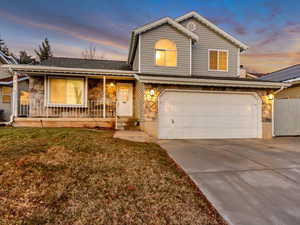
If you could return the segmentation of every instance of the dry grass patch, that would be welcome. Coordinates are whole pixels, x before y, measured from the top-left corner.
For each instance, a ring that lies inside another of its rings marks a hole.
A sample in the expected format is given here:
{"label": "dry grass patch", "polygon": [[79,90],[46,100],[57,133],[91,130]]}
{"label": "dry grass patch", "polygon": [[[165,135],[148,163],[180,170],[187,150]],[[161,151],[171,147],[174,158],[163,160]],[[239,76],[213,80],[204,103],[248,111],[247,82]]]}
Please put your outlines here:
{"label": "dry grass patch", "polygon": [[165,151],[155,144],[130,142],[112,138],[112,131],[95,131],[84,129],[65,129],[0,128],[0,224],[103,224],[151,224],[155,225],[172,224],[188,225],[197,224],[209,225],[224,224],[223,220],[198,191],[183,172],[170,160]]}

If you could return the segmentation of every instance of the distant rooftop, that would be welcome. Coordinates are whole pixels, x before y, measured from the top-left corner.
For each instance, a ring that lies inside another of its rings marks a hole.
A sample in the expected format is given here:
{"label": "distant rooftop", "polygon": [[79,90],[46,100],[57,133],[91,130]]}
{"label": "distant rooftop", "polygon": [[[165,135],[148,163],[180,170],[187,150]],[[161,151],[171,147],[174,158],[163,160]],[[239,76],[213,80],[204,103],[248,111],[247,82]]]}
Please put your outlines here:
{"label": "distant rooftop", "polygon": [[3,64],[18,64],[18,63],[15,58],[14,58],[11,56],[9,56],[5,54],[1,51],[0,52],[0,62]]}
{"label": "distant rooftop", "polygon": [[263,80],[274,81],[278,81],[283,82],[281,81],[286,81],[298,78],[300,77],[300,64],[299,64],[278,70],[261,77],[259,79]]}
{"label": "distant rooftop", "polygon": [[106,60],[85,59],[75,58],[54,57],[52,57],[40,63],[43,66],[64,67],[68,68],[72,68],[93,69],[100,69],[115,70],[119,70],[130,71],[131,69],[127,63],[127,61]]}

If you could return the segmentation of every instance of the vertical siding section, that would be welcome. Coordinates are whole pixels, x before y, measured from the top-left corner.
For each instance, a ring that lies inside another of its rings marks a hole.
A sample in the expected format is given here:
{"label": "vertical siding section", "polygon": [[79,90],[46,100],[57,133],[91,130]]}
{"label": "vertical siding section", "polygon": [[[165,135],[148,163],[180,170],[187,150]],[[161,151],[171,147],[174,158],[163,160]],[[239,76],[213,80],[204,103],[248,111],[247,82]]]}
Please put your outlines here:
{"label": "vertical siding section", "polygon": [[133,70],[138,71],[139,69],[139,45],[138,45],[136,50],[134,59],[133,64]]}
{"label": "vertical siding section", "polygon": [[[172,75],[183,75],[190,76],[190,38],[175,29],[171,26],[166,24],[152,30],[146,32],[142,34],[141,45],[141,73],[148,73]],[[155,51],[154,47],[156,42],[161,39],[168,39],[176,43],[177,51],[177,67],[173,67],[155,66]]]}
{"label": "vertical siding section", "polygon": [[134,111],[134,117],[138,119],[138,120],[142,120],[143,113],[144,101],[144,86],[141,82],[137,81],[136,80],[135,87],[135,92],[134,100],[135,98]]}
{"label": "vertical siding section", "polygon": [[[206,26],[202,24],[195,19],[192,18],[181,22],[182,25],[186,27],[189,22],[195,22],[197,29],[193,32],[198,35],[199,41],[194,44],[192,48],[192,74],[199,76],[206,76],[229,77],[236,77],[239,75],[237,71],[239,66],[238,63],[238,47],[233,44],[232,43],[213,31]],[[229,67],[228,68],[228,72],[218,71],[208,71],[208,49],[220,49],[229,51],[228,62]]]}

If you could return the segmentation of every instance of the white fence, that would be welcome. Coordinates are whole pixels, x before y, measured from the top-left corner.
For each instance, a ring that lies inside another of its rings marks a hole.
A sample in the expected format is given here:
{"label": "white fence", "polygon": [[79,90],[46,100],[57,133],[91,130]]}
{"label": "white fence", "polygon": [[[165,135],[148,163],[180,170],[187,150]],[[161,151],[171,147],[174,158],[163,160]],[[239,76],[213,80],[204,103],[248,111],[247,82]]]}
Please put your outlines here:
{"label": "white fence", "polygon": [[293,136],[300,135],[300,99],[275,99],[274,102],[274,135],[277,136]]}
{"label": "white fence", "polygon": [[61,105],[45,106],[43,102],[34,101],[26,102],[23,101],[19,103],[18,110],[18,117],[29,117],[36,118],[40,117],[53,118],[107,118],[114,118],[116,111],[116,102],[111,102],[104,105],[102,101],[88,101],[87,106],[67,106]]}

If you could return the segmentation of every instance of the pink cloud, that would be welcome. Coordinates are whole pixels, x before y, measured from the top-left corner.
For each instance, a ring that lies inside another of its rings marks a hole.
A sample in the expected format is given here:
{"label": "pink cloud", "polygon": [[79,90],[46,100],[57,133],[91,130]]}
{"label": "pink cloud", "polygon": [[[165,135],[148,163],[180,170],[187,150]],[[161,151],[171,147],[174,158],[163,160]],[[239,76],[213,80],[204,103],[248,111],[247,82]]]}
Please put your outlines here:
{"label": "pink cloud", "polygon": [[92,35],[89,33],[83,32],[82,30],[68,27],[70,28],[69,29],[55,24],[45,23],[38,22],[31,19],[29,19],[22,17],[23,18],[8,13],[6,12],[0,11],[0,17],[2,17],[10,20],[15,22],[16,23],[25,25],[31,27],[40,28],[55,31],[60,32],[75,38],[97,44],[101,45],[108,46],[119,49],[127,50],[128,46],[127,43],[121,43],[121,41],[117,40],[116,41],[111,38],[99,37],[94,37],[97,35]]}

